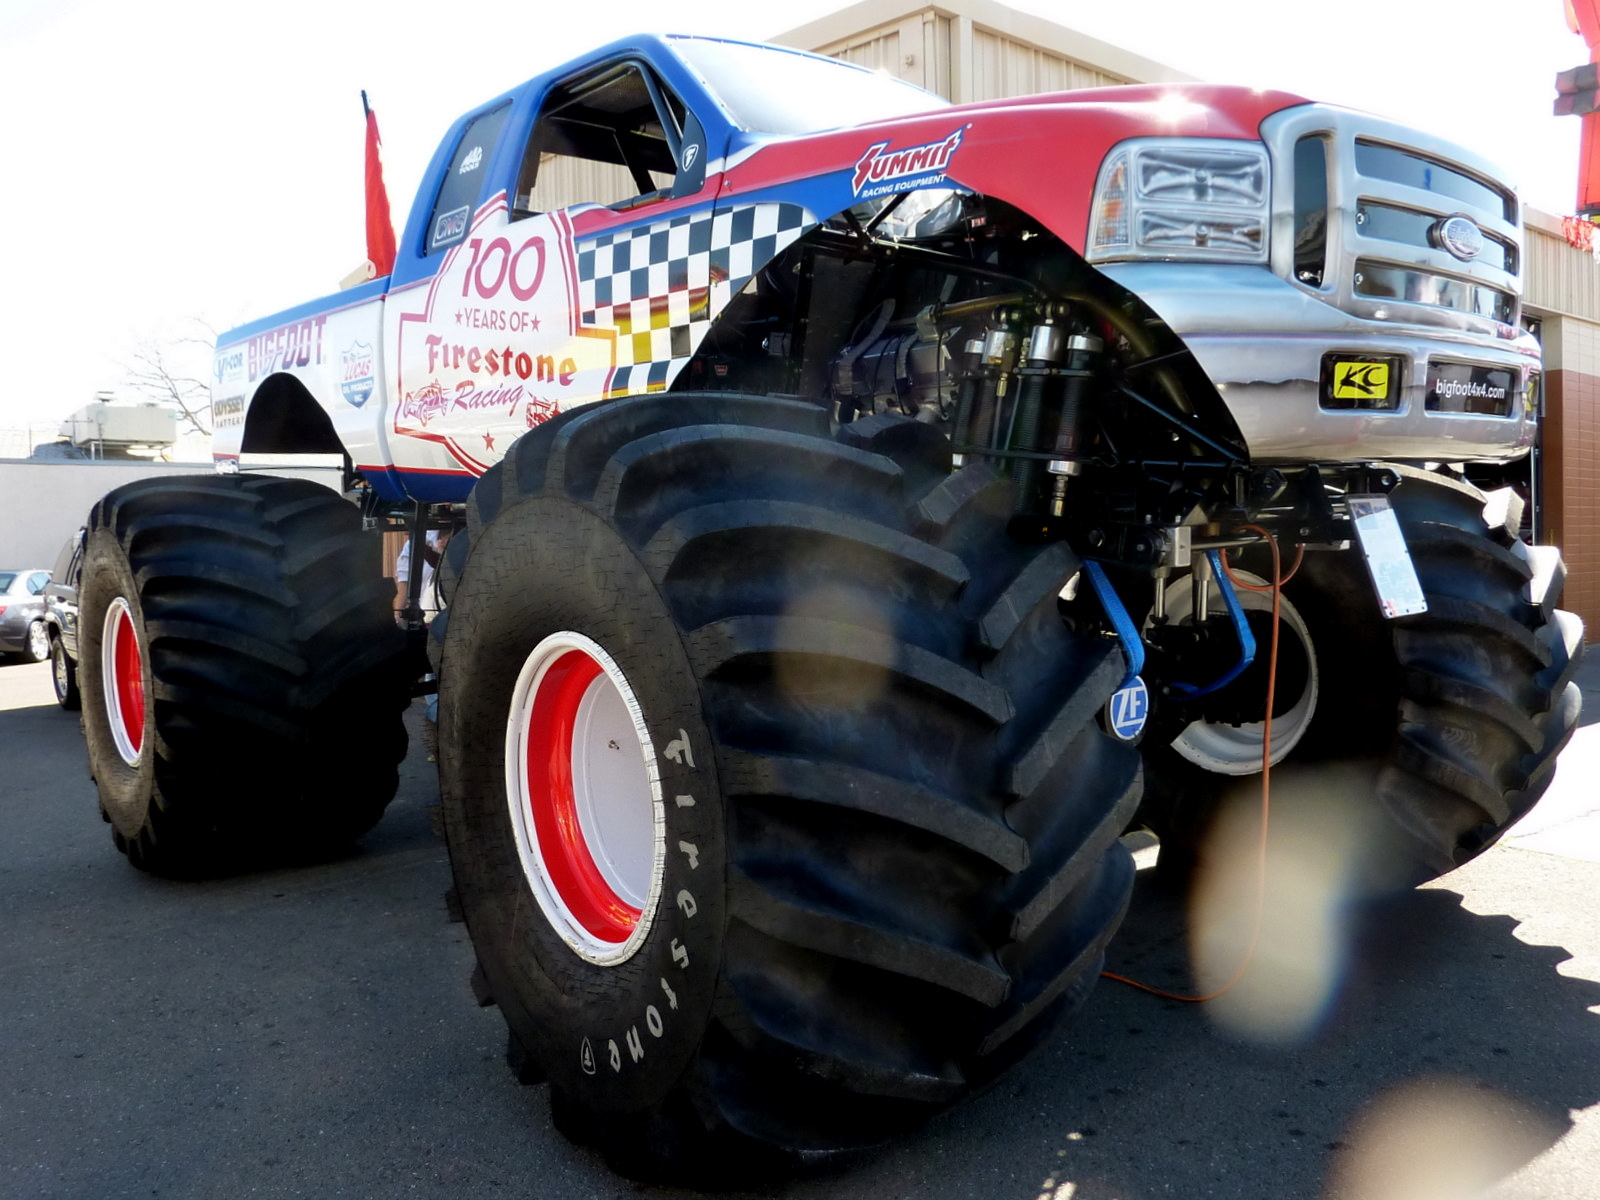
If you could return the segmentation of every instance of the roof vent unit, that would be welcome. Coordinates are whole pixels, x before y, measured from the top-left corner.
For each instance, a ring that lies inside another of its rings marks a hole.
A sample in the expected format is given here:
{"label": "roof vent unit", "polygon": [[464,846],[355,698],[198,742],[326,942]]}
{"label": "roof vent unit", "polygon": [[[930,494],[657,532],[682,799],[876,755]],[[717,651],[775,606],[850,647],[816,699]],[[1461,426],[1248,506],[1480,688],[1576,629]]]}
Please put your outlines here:
{"label": "roof vent unit", "polygon": [[173,409],[156,404],[120,405],[96,401],[76,411],[62,422],[59,432],[76,446],[92,445],[121,447],[134,446],[167,447],[177,441],[177,414]]}

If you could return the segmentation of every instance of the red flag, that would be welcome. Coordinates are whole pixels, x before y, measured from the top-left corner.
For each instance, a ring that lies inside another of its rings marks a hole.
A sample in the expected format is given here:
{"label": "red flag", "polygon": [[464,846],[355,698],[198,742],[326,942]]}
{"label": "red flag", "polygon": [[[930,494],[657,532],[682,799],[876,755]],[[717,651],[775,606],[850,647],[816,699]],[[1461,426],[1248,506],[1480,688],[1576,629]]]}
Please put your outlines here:
{"label": "red flag", "polygon": [[367,255],[378,278],[392,273],[396,254],[396,246],[389,203],[383,176],[380,138],[376,116],[368,104],[366,92],[361,92],[366,121],[365,175],[366,226]]}
{"label": "red flag", "polygon": [[[1600,112],[1583,112],[1580,154],[1577,212],[1586,215],[1600,212]],[[1572,32],[1581,34],[1589,48],[1591,63],[1600,63],[1600,0],[1567,0],[1565,7],[1566,20]]]}

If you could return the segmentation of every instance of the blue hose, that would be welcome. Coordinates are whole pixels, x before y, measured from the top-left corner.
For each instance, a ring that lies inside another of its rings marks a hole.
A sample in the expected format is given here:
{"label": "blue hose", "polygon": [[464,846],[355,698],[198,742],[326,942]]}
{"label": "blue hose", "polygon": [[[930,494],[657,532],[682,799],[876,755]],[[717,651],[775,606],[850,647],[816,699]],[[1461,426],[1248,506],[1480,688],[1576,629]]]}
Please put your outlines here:
{"label": "blue hose", "polygon": [[1172,693],[1185,699],[1193,699],[1216,692],[1237,679],[1253,662],[1256,651],[1256,643],[1235,592],[1222,565],[1219,551],[1209,550],[1206,555],[1238,637],[1241,649],[1241,657],[1234,667],[1210,684],[1199,688],[1189,684],[1175,683],[1170,685]]}

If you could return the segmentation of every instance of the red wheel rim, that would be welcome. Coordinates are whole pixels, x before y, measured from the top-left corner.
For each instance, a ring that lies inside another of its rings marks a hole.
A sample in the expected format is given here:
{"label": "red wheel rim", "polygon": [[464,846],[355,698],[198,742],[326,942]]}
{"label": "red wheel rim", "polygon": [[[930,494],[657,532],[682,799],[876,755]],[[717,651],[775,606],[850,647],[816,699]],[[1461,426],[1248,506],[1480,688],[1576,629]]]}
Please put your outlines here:
{"label": "red wheel rim", "polygon": [[637,925],[641,909],[628,904],[607,882],[590,851],[579,817],[573,784],[572,743],[579,707],[593,681],[603,672],[599,663],[581,651],[571,649],[550,665],[535,697],[527,748],[528,801],[543,858],[558,894],[582,926],[601,941],[621,943]]}
{"label": "red wheel rim", "polygon": [[596,962],[617,961],[631,952],[644,933],[645,915],[660,885],[664,817],[649,736],[628,682],[604,650],[584,636],[566,632],[544,640],[526,662],[515,692],[508,725],[507,784],[526,875],[549,920],[573,949]]}
{"label": "red wheel rim", "polygon": [[103,632],[102,659],[106,708],[113,737],[120,755],[130,765],[138,764],[144,744],[146,714],[145,684],[140,644],[129,606],[124,598],[118,596],[108,608]]}

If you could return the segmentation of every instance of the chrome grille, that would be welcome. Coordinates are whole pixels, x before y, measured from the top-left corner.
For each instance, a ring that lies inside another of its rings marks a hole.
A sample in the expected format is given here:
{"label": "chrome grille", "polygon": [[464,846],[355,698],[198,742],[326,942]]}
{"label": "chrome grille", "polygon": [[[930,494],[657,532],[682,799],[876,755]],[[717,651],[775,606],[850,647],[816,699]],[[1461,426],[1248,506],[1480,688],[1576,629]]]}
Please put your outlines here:
{"label": "chrome grille", "polygon": [[[1324,105],[1303,105],[1272,116],[1262,126],[1275,165],[1271,263],[1275,272],[1353,315],[1370,320],[1422,326],[1443,326],[1490,336],[1517,321],[1520,309],[1522,240],[1518,199],[1489,163],[1467,151],[1375,117]],[[1296,156],[1305,138],[1321,141],[1325,151],[1324,193],[1326,209],[1308,214],[1306,196],[1316,190],[1305,176],[1306,155],[1299,155],[1302,194],[1296,215]],[[1466,262],[1452,255],[1437,236],[1443,221],[1453,216],[1467,216],[1484,237],[1482,252]]]}

